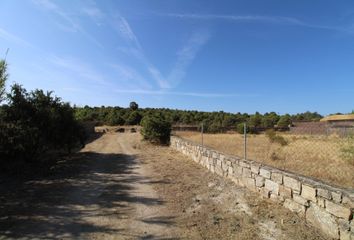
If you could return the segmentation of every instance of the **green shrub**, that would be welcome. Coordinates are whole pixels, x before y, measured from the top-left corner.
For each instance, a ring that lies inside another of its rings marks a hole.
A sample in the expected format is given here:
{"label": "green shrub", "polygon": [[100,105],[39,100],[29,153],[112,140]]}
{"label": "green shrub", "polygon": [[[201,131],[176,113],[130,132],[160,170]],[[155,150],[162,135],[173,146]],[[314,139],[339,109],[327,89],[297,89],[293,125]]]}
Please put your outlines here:
{"label": "green shrub", "polygon": [[221,133],[225,130],[224,129],[221,125],[220,123],[215,122],[211,123],[208,127],[207,125],[206,132],[213,133]]}
{"label": "green shrub", "polygon": [[281,116],[277,124],[277,127],[283,128],[287,128],[290,124],[291,126],[292,121],[291,118],[292,117],[288,114]]}
{"label": "green shrub", "polygon": [[[236,131],[240,134],[244,134],[244,123],[239,123],[238,125],[237,123]],[[249,126],[246,126],[246,133],[249,133],[250,129],[249,130]]]}
{"label": "green shrub", "polygon": [[136,111],[132,111],[128,116],[125,123],[128,125],[139,125],[142,119],[142,117],[140,113]]}
{"label": "green shrub", "polygon": [[141,128],[141,133],[143,136],[144,140],[146,140],[152,143],[159,144],[168,144],[170,140],[171,128],[171,123],[165,119],[161,116],[155,115],[147,115],[142,119],[141,123],[142,129]]}
{"label": "green shrub", "polygon": [[85,136],[83,128],[74,117],[74,111],[68,103],[61,102],[61,98],[53,97],[51,92],[46,93],[41,90],[37,90],[29,92],[19,85],[15,84],[11,87],[11,91],[7,96],[8,104],[1,106],[0,125],[0,169],[5,170],[17,170],[11,166],[16,166],[20,167],[26,164],[30,163],[30,165],[41,162],[41,158],[46,152],[61,150],[66,150],[69,152],[80,144],[83,145]]}
{"label": "green shrub", "polygon": [[265,131],[265,134],[272,144],[273,143],[277,143],[281,145],[282,146],[286,146],[288,143],[286,139],[283,136],[277,135],[277,133],[272,129]]}

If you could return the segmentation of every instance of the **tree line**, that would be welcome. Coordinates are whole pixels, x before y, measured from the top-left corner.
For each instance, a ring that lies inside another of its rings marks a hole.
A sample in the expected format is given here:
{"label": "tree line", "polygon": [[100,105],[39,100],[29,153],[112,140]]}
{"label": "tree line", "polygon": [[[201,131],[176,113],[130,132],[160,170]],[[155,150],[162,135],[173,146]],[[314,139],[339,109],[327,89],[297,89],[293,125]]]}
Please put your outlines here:
{"label": "tree line", "polygon": [[228,130],[238,130],[243,129],[243,124],[247,123],[247,129],[251,132],[256,132],[262,130],[274,128],[287,128],[294,121],[317,121],[323,117],[316,112],[308,112],[292,115],[288,114],[282,115],[272,112],[261,114],[257,111],[255,114],[239,113],[230,113],[221,111],[217,112],[190,111],[164,108],[138,108],[138,103],[132,102],[129,107],[125,108],[121,107],[107,107],[103,106],[99,107],[91,107],[87,106],[81,107],[74,107],[75,111],[75,117],[81,121],[93,121],[98,125],[139,125],[144,116],[157,115],[171,123],[173,125],[193,125],[201,127],[202,122],[205,132],[222,132]]}

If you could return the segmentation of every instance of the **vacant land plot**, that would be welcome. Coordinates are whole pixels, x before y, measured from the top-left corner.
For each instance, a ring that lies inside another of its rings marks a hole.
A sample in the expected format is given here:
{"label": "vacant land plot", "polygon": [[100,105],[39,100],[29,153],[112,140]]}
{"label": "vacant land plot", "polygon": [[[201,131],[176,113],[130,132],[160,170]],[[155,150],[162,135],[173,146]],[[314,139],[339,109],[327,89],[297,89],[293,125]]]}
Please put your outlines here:
{"label": "vacant land plot", "polygon": [[[354,188],[354,164],[349,160],[343,158],[342,148],[346,144],[345,140],[334,136],[325,137],[315,136],[305,136],[282,134],[288,143],[284,147],[280,144],[272,142],[263,134],[258,135],[248,135],[247,144],[247,158],[253,160],[282,169],[291,171],[322,180],[325,182],[344,187],[350,188]],[[226,133],[224,134],[204,134],[204,144],[219,151],[230,154],[242,157],[244,155],[243,150],[244,140],[242,135],[235,133]],[[176,135],[196,142],[201,144],[201,134],[197,132],[177,132]]]}
{"label": "vacant land plot", "polygon": [[296,215],[275,204],[259,198],[257,194],[236,186],[231,182],[209,172],[193,161],[167,147],[158,147],[140,142],[141,136],[136,133],[119,133],[106,133],[100,138],[90,143],[79,153],[59,163],[52,177],[20,181],[2,181],[0,185],[0,239],[269,239],[326,239],[315,229],[308,225]]}

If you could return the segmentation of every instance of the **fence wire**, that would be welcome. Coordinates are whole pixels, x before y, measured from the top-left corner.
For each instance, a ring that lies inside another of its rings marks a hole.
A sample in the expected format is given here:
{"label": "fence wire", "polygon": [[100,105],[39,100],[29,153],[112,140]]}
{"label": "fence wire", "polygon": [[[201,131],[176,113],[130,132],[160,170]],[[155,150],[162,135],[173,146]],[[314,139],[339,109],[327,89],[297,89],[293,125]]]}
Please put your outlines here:
{"label": "fence wire", "polygon": [[265,165],[270,165],[280,169],[299,173],[339,185],[354,188],[354,126],[337,126],[320,124],[318,129],[315,124],[304,124],[300,127],[291,127],[286,131],[277,131],[271,130],[261,131],[255,134],[248,133],[242,134],[232,131],[214,134],[203,133],[202,128],[198,128],[199,131],[192,131],[187,128],[176,130],[175,134],[225,153],[256,161]]}

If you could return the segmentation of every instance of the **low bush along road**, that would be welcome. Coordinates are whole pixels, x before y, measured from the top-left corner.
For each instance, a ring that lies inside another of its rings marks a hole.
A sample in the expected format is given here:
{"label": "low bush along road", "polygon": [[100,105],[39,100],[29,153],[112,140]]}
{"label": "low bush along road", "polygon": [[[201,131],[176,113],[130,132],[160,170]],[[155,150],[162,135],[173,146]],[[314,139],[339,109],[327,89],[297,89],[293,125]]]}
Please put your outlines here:
{"label": "low bush along road", "polygon": [[0,239],[154,239],[325,239],[315,229],[303,222],[300,218],[277,205],[261,199],[258,195],[249,192],[220,177],[214,175],[184,156],[166,147],[153,146],[140,141],[141,137],[138,133],[107,133],[90,143],[80,152],[58,163],[50,177],[27,180],[13,180],[3,179],[0,186]]}

